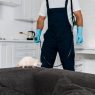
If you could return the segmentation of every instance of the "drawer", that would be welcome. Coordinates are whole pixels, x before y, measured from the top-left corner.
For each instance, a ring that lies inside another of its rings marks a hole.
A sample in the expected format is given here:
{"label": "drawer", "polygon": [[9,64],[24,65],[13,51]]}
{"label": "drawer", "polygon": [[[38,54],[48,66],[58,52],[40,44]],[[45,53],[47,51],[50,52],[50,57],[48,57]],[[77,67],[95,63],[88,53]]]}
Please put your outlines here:
{"label": "drawer", "polygon": [[23,57],[28,56],[35,56],[36,55],[36,51],[34,50],[30,50],[32,51],[28,50],[23,50],[25,51],[21,50],[22,51],[18,50],[15,54],[16,57],[19,56]]}
{"label": "drawer", "polygon": [[15,57],[21,56],[22,57],[28,56],[32,56],[36,55],[36,52],[35,51],[29,52],[31,51],[24,52],[26,51],[22,52],[24,51],[20,52],[22,51],[18,52],[16,52],[15,55]]}
{"label": "drawer", "polygon": [[30,44],[26,43],[22,44],[21,42],[21,44],[17,44],[15,45],[15,49],[19,50],[24,49],[30,49],[35,50],[36,49],[36,45],[34,44],[32,44],[28,43]]}

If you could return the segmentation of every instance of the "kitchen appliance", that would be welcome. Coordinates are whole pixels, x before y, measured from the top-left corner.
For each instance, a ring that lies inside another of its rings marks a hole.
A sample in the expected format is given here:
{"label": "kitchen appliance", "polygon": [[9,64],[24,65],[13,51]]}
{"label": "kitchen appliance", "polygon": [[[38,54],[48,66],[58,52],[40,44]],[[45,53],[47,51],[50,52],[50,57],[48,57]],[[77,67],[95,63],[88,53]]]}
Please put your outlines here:
{"label": "kitchen appliance", "polygon": [[33,31],[28,31],[27,35],[28,33],[27,40],[33,40],[35,37],[35,32]]}
{"label": "kitchen appliance", "polygon": [[21,32],[18,33],[22,34],[27,35],[27,40],[34,40],[35,36],[35,32],[33,31],[28,31],[27,33]]}

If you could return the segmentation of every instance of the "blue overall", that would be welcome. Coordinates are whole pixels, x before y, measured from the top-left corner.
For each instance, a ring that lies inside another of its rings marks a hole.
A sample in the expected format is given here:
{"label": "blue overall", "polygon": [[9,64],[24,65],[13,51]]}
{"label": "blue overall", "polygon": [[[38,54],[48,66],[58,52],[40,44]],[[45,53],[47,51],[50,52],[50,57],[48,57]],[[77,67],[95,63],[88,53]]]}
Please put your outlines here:
{"label": "blue overall", "polygon": [[48,29],[44,35],[44,40],[43,45],[41,51],[41,60],[42,64],[41,67],[49,68],[53,68],[53,67],[56,57],[58,51],[60,58],[63,68],[63,69],[67,70],[71,70],[74,71],[74,60],[75,56],[74,49],[73,39],[73,35],[71,27],[71,23],[70,25],[68,18],[67,11],[68,0],[65,1],[65,7],[61,8],[51,8],[50,10],[48,0],[46,0],[47,4],[47,8],[48,20]]}

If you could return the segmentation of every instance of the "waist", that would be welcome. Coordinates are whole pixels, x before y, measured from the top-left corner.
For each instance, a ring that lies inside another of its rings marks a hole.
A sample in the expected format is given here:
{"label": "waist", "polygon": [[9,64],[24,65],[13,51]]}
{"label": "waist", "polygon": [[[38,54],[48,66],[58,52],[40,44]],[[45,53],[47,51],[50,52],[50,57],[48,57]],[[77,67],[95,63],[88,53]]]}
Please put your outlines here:
{"label": "waist", "polygon": [[61,27],[66,28],[71,27],[71,24],[69,22],[63,23],[65,22],[48,22],[48,27],[55,27],[55,28],[59,27],[60,28]]}
{"label": "waist", "polygon": [[61,16],[57,17],[53,16],[54,17],[48,17],[48,24],[51,25],[57,25],[55,24],[60,25],[66,25],[70,24],[68,18],[68,17]]}

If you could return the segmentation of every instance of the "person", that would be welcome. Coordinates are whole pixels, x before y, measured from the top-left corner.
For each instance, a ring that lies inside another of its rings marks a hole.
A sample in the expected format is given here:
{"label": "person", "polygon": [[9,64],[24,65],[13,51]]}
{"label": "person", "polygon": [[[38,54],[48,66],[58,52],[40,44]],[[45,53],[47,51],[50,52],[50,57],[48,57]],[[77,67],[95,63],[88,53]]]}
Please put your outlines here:
{"label": "person", "polygon": [[[71,2],[71,0],[43,0],[39,14],[39,17],[37,21],[37,27],[35,39],[35,43],[39,43],[40,41],[41,32],[42,32],[44,26],[44,22],[47,16],[48,18],[48,28],[44,35],[44,40],[41,51],[41,60],[42,64],[41,67],[49,68],[53,68],[57,52],[59,53],[60,58],[63,68],[63,69],[68,70],[74,71],[75,70],[74,65],[75,67],[75,56],[74,47],[73,36],[72,25],[73,27],[72,19]],[[76,18],[77,30],[77,35],[76,40],[77,44],[81,44],[83,41],[83,19],[81,11],[78,0],[72,0],[73,8],[73,14],[74,14]]]}

